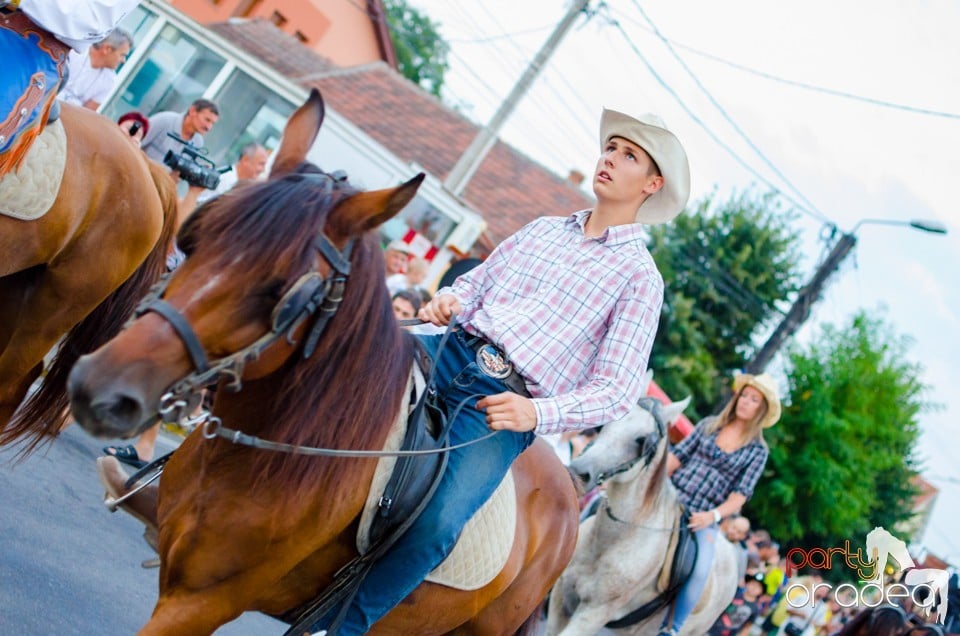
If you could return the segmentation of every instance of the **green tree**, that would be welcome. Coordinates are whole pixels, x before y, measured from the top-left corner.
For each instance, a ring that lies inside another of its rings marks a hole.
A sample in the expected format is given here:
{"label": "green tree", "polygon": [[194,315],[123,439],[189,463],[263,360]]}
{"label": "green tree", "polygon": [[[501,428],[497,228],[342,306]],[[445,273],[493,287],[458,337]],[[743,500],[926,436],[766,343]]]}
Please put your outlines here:
{"label": "green tree", "polygon": [[386,17],[397,57],[399,70],[406,78],[418,84],[424,89],[438,97],[444,82],[445,73],[449,67],[447,60],[450,45],[439,35],[439,25],[416,9],[409,6],[406,0],[385,0]]}
{"label": "green tree", "polygon": [[716,411],[732,371],[743,366],[752,347],[751,338],[762,327],[780,318],[775,305],[798,289],[798,234],[790,228],[796,214],[782,207],[773,193],[761,196],[748,192],[733,195],[725,202],[717,204],[712,195],[701,200],[692,212],[680,216],[670,223],[651,227],[650,250],[665,280],[664,306],[650,361],[658,384],[672,397],[693,396],[692,415],[698,418]]}
{"label": "green tree", "polygon": [[[919,435],[917,418],[928,406],[922,399],[925,388],[919,379],[920,366],[907,361],[908,338],[898,336],[881,320],[859,312],[846,330],[827,325],[806,350],[795,349],[790,355],[789,394],[781,422],[765,435],[771,451],[764,475],[745,512],[759,527],[764,527],[783,544],[804,549],[839,547],[849,540],[855,547],[875,525],[896,533],[896,525],[910,517],[915,490],[910,479],[916,475],[915,445]],[[845,574],[842,569],[828,573],[836,577]]]}

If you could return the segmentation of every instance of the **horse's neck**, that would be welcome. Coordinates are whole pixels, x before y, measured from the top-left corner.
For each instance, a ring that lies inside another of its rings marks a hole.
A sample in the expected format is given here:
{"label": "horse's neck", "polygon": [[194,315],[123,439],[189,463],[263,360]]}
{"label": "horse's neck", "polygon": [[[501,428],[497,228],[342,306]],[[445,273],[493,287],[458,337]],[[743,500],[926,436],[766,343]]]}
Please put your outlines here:
{"label": "horse's neck", "polygon": [[251,434],[257,433],[264,425],[270,421],[269,413],[265,412],[274,402],[276,391],[276,384],[262,380],[244,381],[241,392],[233,392],[221,384],[218,388],[214,404],[213,414],[220,418],[225,426]]}

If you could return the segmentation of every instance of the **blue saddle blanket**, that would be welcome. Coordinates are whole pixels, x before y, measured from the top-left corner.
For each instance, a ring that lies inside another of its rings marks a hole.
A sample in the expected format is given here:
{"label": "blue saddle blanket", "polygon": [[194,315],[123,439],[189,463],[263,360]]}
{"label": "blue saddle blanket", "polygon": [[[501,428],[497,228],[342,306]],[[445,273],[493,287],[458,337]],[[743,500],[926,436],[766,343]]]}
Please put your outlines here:
{"label": "blue saddle blanket", "polygon": [[0,49],[3,53],[4,70],[0,77],[0,176],[6,173],[2,165],[16,167],[32,142],[41,131],[58,90],[65,64],[66,52],[62,47],[51,48],[46,41],[50,36],[38,30],[27,29],[22,33],[8,26],[5,20],[0,20]]}

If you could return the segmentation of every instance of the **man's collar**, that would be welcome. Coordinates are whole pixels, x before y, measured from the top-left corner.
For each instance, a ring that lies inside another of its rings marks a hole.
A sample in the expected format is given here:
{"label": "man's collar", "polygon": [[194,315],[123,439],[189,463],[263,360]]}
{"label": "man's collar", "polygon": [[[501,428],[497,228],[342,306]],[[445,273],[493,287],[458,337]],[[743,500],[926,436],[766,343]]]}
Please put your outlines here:
{"label": "man's collar", "polygon": [[[626,224],[611,226],[607,227],[601,235],[595,238],[598,242],[609,245],[616,245],[639,240],[644,242],[645,238],[642,224],[636,223],[628,223]],[[591,208],[575,212],[565,221],[569,225],[577,225],[582,233],[585,233],[585,226],[592,212]]]}

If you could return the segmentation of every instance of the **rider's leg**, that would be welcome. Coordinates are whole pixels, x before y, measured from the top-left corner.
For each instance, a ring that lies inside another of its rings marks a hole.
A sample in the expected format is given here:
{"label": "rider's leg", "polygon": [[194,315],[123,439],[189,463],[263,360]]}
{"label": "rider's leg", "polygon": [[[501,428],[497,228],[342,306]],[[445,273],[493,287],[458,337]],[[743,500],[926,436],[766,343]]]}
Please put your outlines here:
{"label": "rider's leg", "polygon": [[[694,538],[697,543],[697,559],[695,567],[690,577],[681,588],[674,603],[673,620],[672,625],[674,633],[678,633],[696,605],[701,596],[704,589],[713,563],[715,546],[719,531],[719,527],[715,524],[694,533]],[[663,623],[666,628],[670,613]]]}
{"label": "rider's leg", "polygon": [[[419,585],[424,579],[451,551],[463,527],[469,519],[493,493],[514,460],[534,439],[534,434],[501,431],[489,439],[451,452],[446,470],[436,492],[422,514],[401,539],[374,565],[359,589],[349,609],[340,634],[363,634]],[[481,375],[474,361],[474,351],[452,336],[438,363],[438,386],[446,401],[448,412],[452,414],[458,403],[466,398],[466,403],[451,425],[451,446],[482,437],[490,432],[482,412],[475,409],[476,397],[467,397],[473,394],[491,395],[507,390],[501,381]],[[434,340],[428,347],[436,346]]]}

